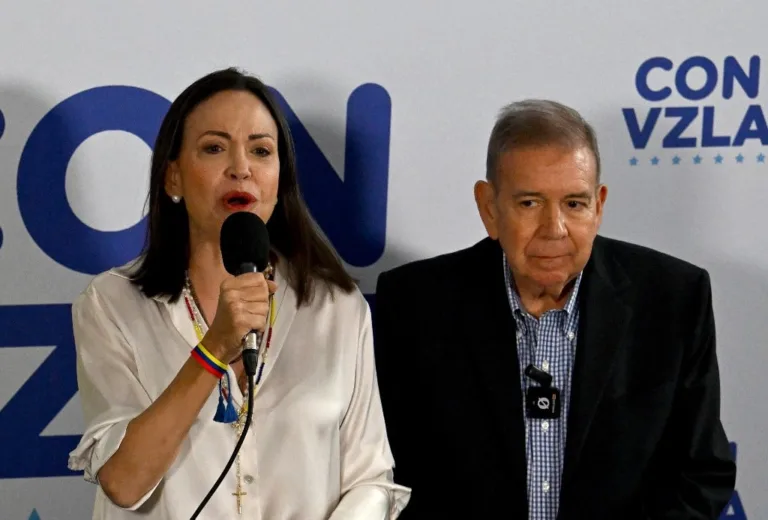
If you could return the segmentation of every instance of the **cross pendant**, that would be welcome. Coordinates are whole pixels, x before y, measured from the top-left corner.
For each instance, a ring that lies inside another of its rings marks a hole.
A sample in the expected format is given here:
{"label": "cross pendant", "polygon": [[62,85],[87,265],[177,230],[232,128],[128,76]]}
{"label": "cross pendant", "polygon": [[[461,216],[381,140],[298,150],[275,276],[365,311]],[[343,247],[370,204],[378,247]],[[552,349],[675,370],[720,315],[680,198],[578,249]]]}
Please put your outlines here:
{"label": "cross pendant", "polygon": [[242,497],[248,494],[242,490],[239,481],[238,483],[237,492],[232,493],[233,496],[236,496],[238,513],[240,516],[242,513]]}

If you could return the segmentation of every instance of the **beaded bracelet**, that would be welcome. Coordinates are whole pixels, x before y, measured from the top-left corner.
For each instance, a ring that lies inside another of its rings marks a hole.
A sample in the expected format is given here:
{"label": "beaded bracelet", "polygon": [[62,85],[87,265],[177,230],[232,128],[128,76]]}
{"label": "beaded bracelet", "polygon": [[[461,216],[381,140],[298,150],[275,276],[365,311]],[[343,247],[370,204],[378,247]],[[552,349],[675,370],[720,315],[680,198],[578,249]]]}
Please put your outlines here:
{"label": "beaded bracelet", "polygon": [[210,373],[219,379],[221,379],[227,372],[228,366],[220,361],[207,350],[202,343],[198,343],[196,347],[191,352],[191,356],[205,369]]}

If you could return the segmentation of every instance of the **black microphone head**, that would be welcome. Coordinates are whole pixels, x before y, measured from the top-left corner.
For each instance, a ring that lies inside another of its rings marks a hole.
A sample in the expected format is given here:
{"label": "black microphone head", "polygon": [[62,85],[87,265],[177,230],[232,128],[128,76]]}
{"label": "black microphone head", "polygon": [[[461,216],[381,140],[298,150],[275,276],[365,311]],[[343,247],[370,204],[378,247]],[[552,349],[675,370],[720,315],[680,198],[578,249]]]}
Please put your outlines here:
{"label": "black microphone head", "polygon": [[254,268],[258,272],[263,272],[268,265],[270,244],[268,231],[265,223],[255,214],[248,212],[236,212],[227,217],[222,226],[220,236],[220,246],[223,262],[226,269],[230,274],[237,276],[246,272],[253,272]]}

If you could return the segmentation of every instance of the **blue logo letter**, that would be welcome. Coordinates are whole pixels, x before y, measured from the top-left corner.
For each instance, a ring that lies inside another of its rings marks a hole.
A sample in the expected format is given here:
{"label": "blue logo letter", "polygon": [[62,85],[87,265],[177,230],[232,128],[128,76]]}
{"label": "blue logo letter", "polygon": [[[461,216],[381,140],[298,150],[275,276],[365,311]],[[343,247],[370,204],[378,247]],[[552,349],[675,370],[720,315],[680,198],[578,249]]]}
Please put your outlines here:
{"label": "blue logo letter", "polygon": [[655,57],[647,60],[640,65],[636,74],[635,82],[638,93],[644,98],[649,101],[661,101],[667,98],[671,95],[672,91],[670,87],[666,86],[658,90],[652,90],[649,86],[647,81],[649,72],[655,68],[659,68],[668,71],[672,70],[673,66],[672,61],[664,57]]}
{"label": "blue logo letter", "polygon": [[39,435],[77,392],[75,373],[76,366],[70,305],[66,304],[47,305],[0,306],[0,348],[7,347],[56,346],[53,351],[0,412],[0,470],[0,478],[29,478],[74,475],[66,466],[68,453],[76,447],[79,436],[59,436],[43,437]]}
{"label": "blue logo letter", "polygon": [[67,200],[65,182],[67,165],[77,148],[88,138],[103,131],[120,130],[134,134],[152,148],[160,124],[170,104],[166,99],[148,90],[125,86],[104,86],[79,93],[63,101],[46,114],[33,131],[22,152],[18,172],[18,199],[21,215],[30,235],[42,250],[57,262],[75,271],[94,274],[127,262],[138,254],[145,241],[145,219],[128,229],[115,232],[102,232],[85,225],[73,212]]}
{"label": "blue logo letter", "polygon": [[354,266],[365,267],[377,261],[383,253],[385,244],[391,109],[390,97],[384,88],[375,84],[364,84],[353,91],[348,100],[344,181],[334,170],[297,117],[279,93],[274,92],[290,125],[296,145],[299,176],[302,193],[312,214],[343,260]]}
{"label": "blue logo letter", "polygon": [[[681,64],[676,73],[675,78],[675,82],[677,90],[685,99],[692,101],[697,101],[705,98],[713,92],[717,84],[718,78],[718,73],[716,65],[710,59],[700,56],[695,56],[687,59]],[[695,90],[689,87],[687,80],[688,71],[696,67],[701,68],[706,74],[705,84],[699,89]]]}
{"label": "blue logo letter", "polygon": [[753,99],[757,97],[759,91],[760,69],[760,60],[759,56],[752,56],[749,63],[749,74],[744,70],[734,56],[728,56],[724,62],[723,83],[723,97],[728,100],[732,97],[734,89],[734,82],[738,82],[748,97]]}

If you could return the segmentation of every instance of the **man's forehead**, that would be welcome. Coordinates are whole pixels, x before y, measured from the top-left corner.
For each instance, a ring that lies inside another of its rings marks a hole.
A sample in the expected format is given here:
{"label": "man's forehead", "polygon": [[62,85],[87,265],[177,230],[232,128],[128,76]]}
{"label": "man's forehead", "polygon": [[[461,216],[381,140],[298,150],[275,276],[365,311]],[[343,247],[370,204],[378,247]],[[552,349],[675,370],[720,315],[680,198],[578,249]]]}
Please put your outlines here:
{"label": "man's forehead", "polygon": [[594,170],[596,166],[596,158],[590,148],[586,145],[575,147],[554,144],[550,145],[544,145],[516,147],[505,150],[500,156],[500,166],[527,166],[544,168],[570,165],[587,170]]}
{"label": "man's forehead", "polygon": [[588,147],[569,148],[557,145],[547,145],[545,146],[532,146],[508,150],[503,153],[500,159],[497,175],[501,185],[510,180],[514,185],[523,182],[536,182],[546,183],[553,182],[566,183],[572,180],[585,180],[594,185],[597,179],[596,162],[594,155]]}

